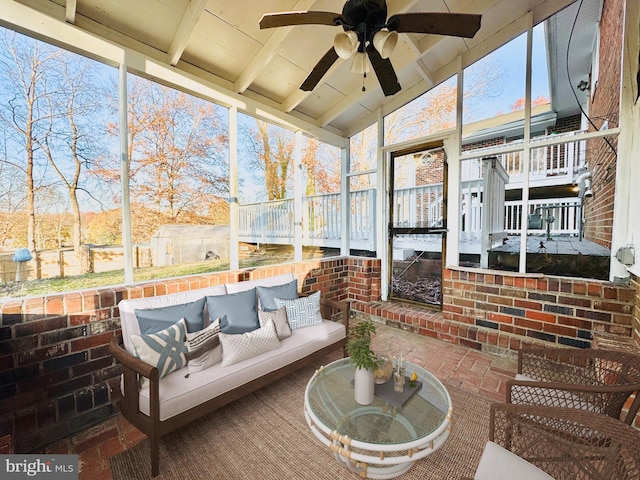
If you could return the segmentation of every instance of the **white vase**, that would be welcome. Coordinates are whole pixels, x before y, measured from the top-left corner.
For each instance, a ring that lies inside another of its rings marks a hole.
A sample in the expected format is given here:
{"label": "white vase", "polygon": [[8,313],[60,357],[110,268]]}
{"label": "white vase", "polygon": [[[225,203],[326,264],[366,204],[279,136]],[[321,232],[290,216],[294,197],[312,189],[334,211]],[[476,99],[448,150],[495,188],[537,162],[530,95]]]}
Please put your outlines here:
{"label": "white vase", "polygon": [[368,369],[356,368],[354,379],[354,389],[355,401],[359,404],[364,405],[368,405],[372,403],[374,399],[374,390],[375,386],[373,369]]}

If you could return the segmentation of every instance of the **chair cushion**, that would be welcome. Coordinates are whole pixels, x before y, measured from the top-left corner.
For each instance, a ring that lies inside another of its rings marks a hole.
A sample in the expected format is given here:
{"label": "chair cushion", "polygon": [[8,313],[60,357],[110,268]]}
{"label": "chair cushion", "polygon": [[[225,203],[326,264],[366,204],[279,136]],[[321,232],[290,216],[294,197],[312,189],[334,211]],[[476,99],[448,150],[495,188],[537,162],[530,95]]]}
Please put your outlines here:
{"label": "chair cushion", "polygon": [[236,293],[216,296],[211,297],[207,297],[207,308],[211,318],[220,318],[221,332],[227,334],[239,334],[248,332],[259,328],[259,323],[256,305],[256,290],[253,288],[248,290]]}
{"label": "chair cushion", "polygon": [[297,279],[294,280],[283,285],[271,286],[258,286],[256,287],[259,303],[259,308],[264,311],[274,311],[278,309],[278,307],[275,303],[275,298],[288,299],[298,299]]}
{"label": "chair cushion", "polygon": [[473,480],[512,480],[516,478],[519,480],[554,480],[552,477],[542,470],[506,449],[491,441],[488,441],[485,446]]}

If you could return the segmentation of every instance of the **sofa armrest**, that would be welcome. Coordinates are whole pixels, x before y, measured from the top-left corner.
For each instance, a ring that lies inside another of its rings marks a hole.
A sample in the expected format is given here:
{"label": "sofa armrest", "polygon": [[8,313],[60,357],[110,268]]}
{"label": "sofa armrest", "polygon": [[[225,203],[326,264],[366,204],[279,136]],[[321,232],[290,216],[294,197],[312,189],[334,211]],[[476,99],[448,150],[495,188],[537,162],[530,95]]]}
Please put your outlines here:
{"label": "sofa armrest", "polygon": [[[348,335],[349,327],[350,303],[347,301],[338,301],[320,298],[320,306],[322,317],[329,320],[336,320],[341,322],[344,326],[346,335]],[[343,350],[343,356],[347,357],[346,346],[346,341]]]}
{"label": "sofa armrest", "polygon": [[122,335],[119,335],[111,339],[109,346],[110,352],[115,359],[123,365],[123,391],[122,393],[124,408],[134,412],[139,412],[139,391],[140,385],[139,381],[140,377],[146,377],[149,381],[150,395],[150,413],[153,418],[154,412],[159,418],[159,407],[154,408],[154,399],[157,406],[159,401],[159,372],[157,368],[143,361],[126,351],[123,347]]}

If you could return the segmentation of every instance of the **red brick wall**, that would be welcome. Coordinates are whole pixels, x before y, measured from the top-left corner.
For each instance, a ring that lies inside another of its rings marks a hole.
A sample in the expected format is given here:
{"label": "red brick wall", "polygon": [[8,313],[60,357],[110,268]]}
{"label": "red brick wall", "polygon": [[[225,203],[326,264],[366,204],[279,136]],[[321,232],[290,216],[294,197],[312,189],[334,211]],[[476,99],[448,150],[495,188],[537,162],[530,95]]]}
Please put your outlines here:
{"label": "red brick wall", "polygon": [[[572,278],[524,275],[506,272],[481,273],[470,269],[445,269],[443,284],[443,303],[442,314],[429,308],[391,302],[380,302],[378,282],[375,288],[376,295],[359,286],[357,296],[350,287],[351,309],[383,318],[388,323],[421,334],[478,349],[488,346],[517,350],[525,345],[550,343],[563,346],[590,347],[593,332],[605,332],[631,337],[633,328],[638,328],[637,321],[633,319],[635,295],[633,288],[602,281]],[[372,269],[379,268],[380,259],[361,259],[361,265]]]}
{"label": "red brick wall", "polygon": [[302,292],[322,291],[325,297],[342,301],[348,298],[349,269],[353,268],[354,295],[361,296],[360,285],[367,284],[367,292],[375,291],[374,271],[361,265],[358,259],[328,259],[257,268],[251,270],[216,273],[139,284],[129,287],[120,287],[18,299],[10,299],[0,302],[0,437],[10,434],[16,453],[32,452],[51,442],[101,421],[115,413],[119,389],[120,368],[109,354],[108,343],[119,330],[120,322],[117,304],[121,299],[157,296],[239,281],[262,278],[291,272],[297,277]]}
{"label": "red brick wall", "polygon": [[581,126],[581,115],[574,115],[572,116],[558,118],[554,127],[550,129],[550,134],[551,132],[558,133],[564,133],[569,132],[576,131],[580,130]]}
{"label": "red brick wall", "polygon": [[[609,128],[618,127],[621,73],[622,37],[624,22],[624,0],[604,0],[600,29],[599,64],[599,75],[595,85],[592,85],[592,98],[588,113],[595,126],[590,126],[589,131],[600,129],[604,122],[608,122]],[[617,158],[613,151],[617,146],[616,138],[610,138],[612,148],[602,139],[592,140],[587,143],[587,159],[592,176],[591,181],[594,197],[585,201],[584,212],[586,220],[584,232],[586,238],[611,249],[612,228],[615,188],[615,175]]]}
{"label": "red brick wall", "polygon": [[487,328],[496,332],[503,332],[562,345],[581,347],[590,347],[593,332],[605,332],[631,337],[635,293],[632,288],[604,281],[573,278],[494,273],[480,273],[469,270],[446,270],[443,285],[443,312],[445,319]]}

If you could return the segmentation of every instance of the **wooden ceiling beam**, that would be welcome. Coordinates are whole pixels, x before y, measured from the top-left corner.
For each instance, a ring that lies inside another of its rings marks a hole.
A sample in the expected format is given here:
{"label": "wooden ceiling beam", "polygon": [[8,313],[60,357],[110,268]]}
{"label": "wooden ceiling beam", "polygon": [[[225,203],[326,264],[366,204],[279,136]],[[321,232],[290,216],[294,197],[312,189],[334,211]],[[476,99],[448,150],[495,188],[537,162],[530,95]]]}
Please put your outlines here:
{"label": "wooden ceiling beam", "polygon": [[182,55],[195,28],[199,19],[205,11],[208,0],[190,0],[178,27],[176,34],[173,39],[167,53],[168,63],[173,66],[176,66]]}

